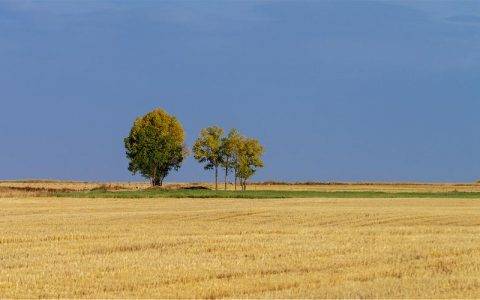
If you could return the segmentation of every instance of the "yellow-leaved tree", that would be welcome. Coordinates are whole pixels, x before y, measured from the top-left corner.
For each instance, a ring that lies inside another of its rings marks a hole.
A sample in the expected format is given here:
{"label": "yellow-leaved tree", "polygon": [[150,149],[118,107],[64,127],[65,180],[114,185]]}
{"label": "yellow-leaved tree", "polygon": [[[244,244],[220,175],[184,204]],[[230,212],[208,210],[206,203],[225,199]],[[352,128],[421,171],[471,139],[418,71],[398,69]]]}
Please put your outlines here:
{"label": "yellow-leaved tree", "polygon": [[130,160],[128,169],[134,174],[139,173],[146,178],[149,178],[153,186],[161,186],[164,179],[172,169],[178,170],[188,153],[184,143],[185,139],[185,132],[179,121],[175,117],[170,115],[162,109],[156,109],[143,116],[136,119],[131,129],[129,136],[124,139],[127,158]]}
{"label": "yellow-leaved tree", "polygon": [[225,171],[225,181],[224,179],[225,186],[225,190],[227,190],[227,181],[228,183],[227,177],[230,170],[233,170],[234,175],[235,189],[236,191],[237,181],[237,169],[239,153],[239,150],[245,138],[239,133],[237,129],[231,129],[226,137],[222,138],[221,157],[222,155],[221,164]]}
{"label": "yellow-leaved tree", "polygon": [[218,190],[218,168],[222,161],[222,145],[223,129],[217,126],[213,126],[202,129],[199,136],[195,142],[192,149],[195,159],[201,163],[205,163],[204,169],[208,170],[213,169],[215,178],[215,189]]}
{"label": "yellow-leaved tree", "polygon": [[264,164],[262,158],[264,151],[263,147],[258,140],[250,138],[244,138],[240,142],[238,150],[238,156],[236,164],[236,176],[240,179],[240,183],[242,190],[246,190],[247,181],[250,177],[254,175],[258,168],[264,167]]}
{"label": "yellow-leaved tree", "polygon": [[204,163],[204,169],[208,170],[213,169],[215,178],[215,189],[218,190],[218,168],[223,167],[225,171],[225,191],[227,188],[227,178],[230,170],[233,170],[235,178],[235,190],[237,185],[237,178],[240,179],[240,183],[242,190],[246,189],[247,180],[254,175],[258,168],[264,167],[262,157],[264,149],[258,140],[242,136],[236,129],[232,129],[227,136],[224,136],[224,130],[217,126],[212,126],[202,129],[199,136],[195,142],[193,149],[194,156],[200,163]]}

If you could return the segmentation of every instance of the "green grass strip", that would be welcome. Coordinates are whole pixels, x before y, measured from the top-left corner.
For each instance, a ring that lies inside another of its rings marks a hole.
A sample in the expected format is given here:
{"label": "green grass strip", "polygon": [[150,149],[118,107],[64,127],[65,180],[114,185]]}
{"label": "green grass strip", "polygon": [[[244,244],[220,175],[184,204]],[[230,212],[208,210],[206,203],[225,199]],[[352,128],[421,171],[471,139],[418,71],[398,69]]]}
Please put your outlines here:
{"label": "green grass strip", "polygon": [[173,190],[151,189],[146,190],[124,191],[107,191],[97,190],[77,192],[62,192],[52,194],[57,197],[90,198],[223,198],[258,199],[295,198],[457,198],[480,199],[480,192],[391,192],[369,191],[289,191],[267,190],[233,191],[193,190]]}

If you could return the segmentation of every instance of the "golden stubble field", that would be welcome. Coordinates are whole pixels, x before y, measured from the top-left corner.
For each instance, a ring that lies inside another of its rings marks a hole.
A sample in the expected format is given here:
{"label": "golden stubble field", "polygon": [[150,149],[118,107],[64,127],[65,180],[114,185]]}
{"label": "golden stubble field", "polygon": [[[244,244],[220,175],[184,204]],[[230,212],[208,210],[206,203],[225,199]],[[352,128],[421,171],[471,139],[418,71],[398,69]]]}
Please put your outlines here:
{"label": "golden stubble field", "polygon": [[480,200],[444,199],[295,199],[270,200],[202,199],[86,199],[17,197],[0,199],[0,297],[62,297],[103,298],[107,297],[244,298],[310,298],[314,297],[331,298],[343,297],[354,298],[374,297],[387,298],[476,298],[480,297]]}

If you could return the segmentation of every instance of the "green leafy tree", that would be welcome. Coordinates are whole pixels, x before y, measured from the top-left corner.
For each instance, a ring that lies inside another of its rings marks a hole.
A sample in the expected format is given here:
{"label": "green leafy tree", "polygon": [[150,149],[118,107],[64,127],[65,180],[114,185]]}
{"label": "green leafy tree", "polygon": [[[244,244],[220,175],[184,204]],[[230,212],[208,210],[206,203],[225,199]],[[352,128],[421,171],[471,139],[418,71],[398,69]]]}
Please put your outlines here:
{"label": "green leafy tree", "polygon": [[231,129],[229,133],[226,137],[222,138],[221,151],[221,164],[225,171],[225,181],[224,179],[225,186],[225,190],[227,190],[227,182],[228,182],[227,178],[230,170],[234,169],[235,181],[235,190],[236,188],[236,180],[237,178],[236,173],[236,169],[238,153],[238,149],[243,137],[240,134],[237,129]]}
{"label": "green leafy tree", "polygon": [[247,181],[250,177],[254,175],[258,168],[260,168],[264,166],[262,158],[264,151],[263,146],[255,139],[247,138],[242,140],[239,149],[239,153],[237,165],[237,175],[240,180],[242,190],[246,190]]}
{"label": "green leafy tree", "polygon": [[175,117],[171,116],[162,109],[155,109],[144,116],[136,119],[131,129],[129,136],[124,139],[126,151],[126,155],[130,162],[128,169],[134,174],[139,173],[146,178],[149,178],[153,186],[161,186],[164,179],[172,169],[177,170],[180,168],[182,162],[188,153],[184,144],[185,136],[184,130],[180,123]]}
{"label": "green leafy tree", "polygon": [[215,189],[218,190],[218,168],[222,162],[222,138],[224,133],[223,129],[217,126],[213,126],[206,128],[202,129],[199,136],[195,142],[193,148],[193,152],[195,159],[201,163],[205,163],[204,168],[205,170],[209,170],[213,169],[215,174]]}

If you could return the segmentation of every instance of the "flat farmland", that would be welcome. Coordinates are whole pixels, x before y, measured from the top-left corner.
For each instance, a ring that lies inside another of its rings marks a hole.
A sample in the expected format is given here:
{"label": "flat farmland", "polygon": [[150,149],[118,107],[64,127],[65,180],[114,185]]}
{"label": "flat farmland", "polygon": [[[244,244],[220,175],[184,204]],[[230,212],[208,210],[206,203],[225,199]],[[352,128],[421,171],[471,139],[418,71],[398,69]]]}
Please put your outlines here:
{"label": "flat farmland", "polygon": [[35,197],[7,197],[0,199],[0,297],[57,297],[108,298],[112,297],[223,298],[340,298],[396,298],[400,297],[443,298],[480,298],[480,199],[373,199],[351,198],[343,199],[325,198],[307,199],[106,199]]}
{"label": "flat farmland", "polygon": [[141,198],[146,197],[161,198],[165,197],[184,198],[192,197],[199,198],[280,198],[293,198],[297,197],[308,198],[317,197],[322,198],[331,196],[362,198],[380,197],[391,198],[411,197],[428,198],[432,193],[435,198],[448,197],[480,198],[480,183],[348,183],[252,183],[248,185],[247,193],[243,193],[238,190],[234,192],[234,185],[228,184],[227,191],[223,191],[224,185],[219,183],[219,192],[214,191],[214,186],[210,183],[167,183],[160,189],[151,189],[149,183],[145,182],[89,182],[34,180],[18,180],[14,181],[0,181],[0,198],[60,196],[65,196],[89,198]]}

